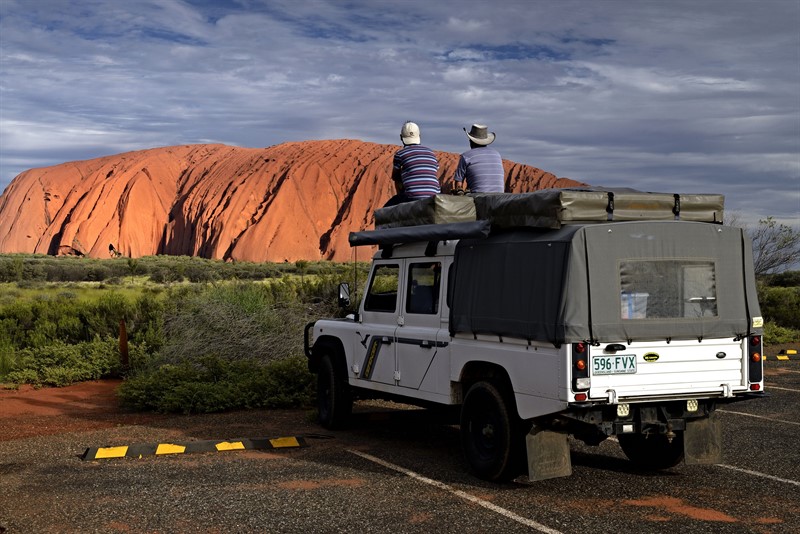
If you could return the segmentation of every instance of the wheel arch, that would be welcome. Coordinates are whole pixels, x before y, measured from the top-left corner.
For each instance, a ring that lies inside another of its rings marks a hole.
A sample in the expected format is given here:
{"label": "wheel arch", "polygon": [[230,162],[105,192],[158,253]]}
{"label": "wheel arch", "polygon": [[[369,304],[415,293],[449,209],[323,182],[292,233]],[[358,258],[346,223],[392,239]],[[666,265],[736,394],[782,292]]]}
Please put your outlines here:
{"label": "wheel arch", "polygon": [[504,367],[496,363],[484,361],[470,361],[464,365],[459,376],[459,382],[461,386],[461,398],[463,399],[470,387],[475,383],[482,380],[491,381],[497,386],[501,388],[503,393],[507,395],[509,401],[514,402],[514,408],[516,408],[512,383],[509,375]]}
{"label": "wheel arch", "polygon": [[337,372],[340,376],[347,377],[346,361],[344,348],[340,339],[334,336],[325,335],[316,340],[311,350],[308,363],[309,371],[313,373],[318,373],[321,359],[326,354],[330,355],[335,366]]}

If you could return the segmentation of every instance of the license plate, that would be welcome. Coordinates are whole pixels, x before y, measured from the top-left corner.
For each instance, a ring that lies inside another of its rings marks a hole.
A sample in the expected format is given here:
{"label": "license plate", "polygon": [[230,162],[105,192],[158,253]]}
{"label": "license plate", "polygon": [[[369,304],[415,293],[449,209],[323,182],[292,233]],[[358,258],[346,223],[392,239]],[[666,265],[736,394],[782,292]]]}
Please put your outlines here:
{"label": "license plate", "polygon": [[636,373],[636,356],[632,354],[620,354],[622,355],[592,356],[592,374],[596,375],[617,374],[629,374]]}

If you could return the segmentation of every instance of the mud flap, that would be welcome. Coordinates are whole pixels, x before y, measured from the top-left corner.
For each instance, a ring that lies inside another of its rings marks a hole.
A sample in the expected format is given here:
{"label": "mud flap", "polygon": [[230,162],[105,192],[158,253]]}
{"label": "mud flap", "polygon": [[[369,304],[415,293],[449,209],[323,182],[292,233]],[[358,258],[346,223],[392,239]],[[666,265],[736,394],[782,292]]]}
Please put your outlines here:
{"label": "mud flap", "polygon": [[707,418],[696,419],[687,421],[684,433],[684,460],[687,465],[706,464],[717,464],[722,462],[722,442],[721,423],[716,413],[712,412]]}
{"label": "mud flap", "polygon": [[569,446],[567,435],[539,428],[534,425],[530,432],[526,436],[526,443],[529,481],[531,482],[559,477],[571,476],[572,472]]}

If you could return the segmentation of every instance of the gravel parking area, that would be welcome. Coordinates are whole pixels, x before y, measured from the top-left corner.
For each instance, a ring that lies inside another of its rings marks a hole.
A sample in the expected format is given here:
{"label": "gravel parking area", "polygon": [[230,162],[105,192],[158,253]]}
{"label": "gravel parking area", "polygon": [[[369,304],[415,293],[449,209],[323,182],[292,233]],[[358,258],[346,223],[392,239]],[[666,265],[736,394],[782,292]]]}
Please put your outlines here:
{"label": "gravel parking area", "polygon": [[[0,391],[0,532],[460,532],[743,532],[766,533],[800,532],[800,412],[800,362],[766,361],[771,398],[732,405],[722,410],[726,447],[723,466],[681,466],[662,472],[636,472],[611,439],[595,448],[572,442],[573,476],[532,484],[488,484],[467,474],[460,453],[458,428],[426,411],[388,404],[359,405],[354,423],[347,431],[326,432],[314,422],[314,413],[306,410],[252,411],[196,416],[169,416],[123,412],[115,401],[116,382],[93,382],[62,389]],[[142,443],[289,436],[305,436],[308,446],[267,451],[252,450],[86,461],[78,459],[87,448]]]}

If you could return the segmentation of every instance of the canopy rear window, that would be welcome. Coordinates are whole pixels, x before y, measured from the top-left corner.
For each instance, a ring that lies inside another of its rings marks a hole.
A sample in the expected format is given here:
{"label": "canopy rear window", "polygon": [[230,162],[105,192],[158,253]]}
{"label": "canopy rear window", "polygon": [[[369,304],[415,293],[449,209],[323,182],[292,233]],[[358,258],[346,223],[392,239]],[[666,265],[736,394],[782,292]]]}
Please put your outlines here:
{"label": "canopy rear window", "polygon": [[717,317],[717,309],[715,263],[711,260],[688,259],[640,260],[633,259],[620,261],[620,318],[624,320],[693,318],[702,317]]}

